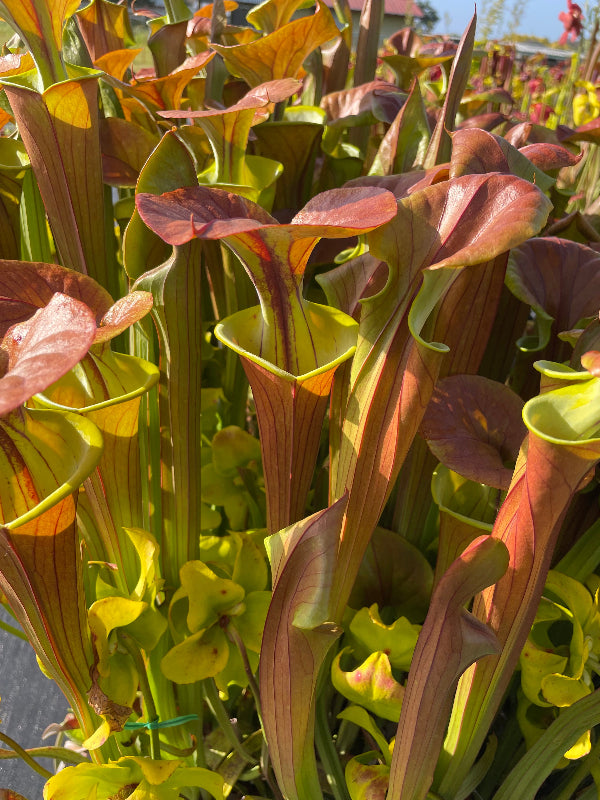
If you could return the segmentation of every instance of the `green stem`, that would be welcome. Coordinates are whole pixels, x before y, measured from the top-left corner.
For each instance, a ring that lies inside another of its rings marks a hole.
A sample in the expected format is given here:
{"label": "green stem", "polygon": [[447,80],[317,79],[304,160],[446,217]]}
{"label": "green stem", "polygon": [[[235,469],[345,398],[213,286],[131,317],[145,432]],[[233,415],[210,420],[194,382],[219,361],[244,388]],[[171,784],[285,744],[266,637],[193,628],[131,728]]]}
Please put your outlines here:
{"label": "green stem", "polygon": [[575,795],[575,791],[588,774],[600,756],[600,740],[598,740],[591,749],[588,755],[579,762],[571,777],[555,800],[571,800]]}
{"label": "green stem", "polygon": [[[525,751],[525,746],[516,716],[516,705],[512,703],[506,709],[507,721],[505,727],[498,731],[498,746],[491,765],[477,787],[477,791],[482,800],[489,800],[511,769],[520,759]],[[513,691],[510,687],[506,695],[511,697],[515,696]],[[512,688],[520,679],[513,678]]]}
{"label": "green stem", "polygon": [[579,795],[578,800],[596,800],[598,796],[597,788],[596,788],[595,784],[590,785],[587,789],[583,791],[583,793]]}
{"label": "green stem", "polygon": [[226,631],[227,636],[232,643],[236,646],[240,654],[246,674],[251,692],[253,696],[257,713],[263,733],[263,746],[261,751],[260,764],[263,777],[269,786],[276,800],[284,800],[270,769],[270,762],[263,722],[259,688],[250,664],[245,644],[234,626],[230,624]]}
{"label": "green stem", "polygon": [[316,716],[315,739],[317,750],[325,771],[326,778],[335,800],[350,800],[342,766],[332,738],[327,716],[328,706],[321,691],[316,706]]}
{"label": "green stem", "polygon": [[5,631],[14,636],[28,642],[29,641],[26,635],[22,631],[15,627],[7,623],[0,619],[0,629]]}
{"label": "green stem", "polygon": [[494,795],[493,800],[511,800],[517,796],[522,800],[533,800],[545,779],[549,776],[557,762],[585,731],[594,727],[600,722],[600,689],[597,689],[589,695],[579,700],[571,706],[563,709],[559,716],[519,761]]}
{"label": "green stem", "polygon": [[46,780],[48,780],[54,775],[36,762],[27,751],[11,738],[4,733],[0,731],[0,740],[12,748],[19,757],[29,765],[32,769]]}
{"label": "green stem", "polygon": [[[225,246],[221,244],[220,251],[222,262],[222,269],[224,296],[220,298],[220,305],[225,307],[223,316],[229,316],[244,308],[251,307],[256,301],[256,293],[237,257]],[[229,417],[230,423],[244,428],[246,419],[248,395],[248,382],[238,354],[228,349],[225,355],[225,369],[223,381],[223,390],[226,397],[231,404]]]}
{"label": "green stem", "polygon": [[270,767],[270,758],[266,739],[263,738],[260,760],[260,765],[263,776],[271,791],[275,799],[276,800],[285,800],[275,780]]}
{"label": "green stem", "polygon": [[257,762],[244,748],[232,724],[226,709],[219,696],[214,680],[211,678],[203,681],[203,686],[206,702],[211,712],[217,721],[228,742],[238,755],[247,762],[255,765]]}
{"label": "green stem", "polygon": [[[179,727],[198,744],[193,754],[193,762],[196,767],[208,768],[204,744],[203,733],[204,699],[201,682],[194,682],[189,684],[177,684],[177,701],[180,712],[193,713],[197,718]],[[189,787],[185,796],[186,800],[211,800],[207,790]]]}
{"label": "green stem", "polygon": [[357,738],[359,733],[359,728],[355,725],[347,720],[342,719],[338,730],[337,739],[337,752],[343,755],[350,753],[353,745]]}
{"label": "green stem", "polygon": [[[162,496],[159,477],[161,473],[160,442],[160,426],[158,396],[158,387],[156,386],[141,397],[139,420],[139,438],[141,474],[151,476],[149,480],[141,482],[144,523],[145,530],[151,531],[160,545],[162,533]],[[134,355],[156,364],[159,360],[156,335],[152,321],[148,318],[138,321],[131,330],[131,340]]]}
{"label": "green stem", "polygon": [[600,520],[596,520],[577,541],[554,568],[555,570],[582,582],[600,565]]}
{"label": "green stem", "polygon": [[237,648],[240,654],[250,689],[254,698],[257,713],[262,729],[262,713],[259,688],[252,670],[245,645],[238,632],[233,625],[227,626],[226,634],[228,638]]}
{"label": "green stem", "polygon": [[224,394],[231,404],[229,412],[229,423],[244,428],[247,414],[248,394],[248,382],[238,355],[232,349],[227,349],[225,356],[225,370],[223,382]]}
{"label": "green stem", "polygon": [[557,124],[571,124],[572,120],[567,115],[567,110],[572,108],[573,93],[574,83],[577,77],[580,58],[578,54],[574,54],[571,59],[571,63],[567,80],[562,83],[558,97],[555,106],[558,113],[557,118]]}
{"label": "green stem", "polygon": [[177,686],[177,698],[179,707],[187,713],[195,713],[196,719],[187,723],[183,728],[189,736],[192,736],[198,744],[194,754],[194,759],[196,766],[207,768],[206,753],[203,744],[203,733],[204,725],[203,721],[204,713],[204,696],[201,681],[188,684],[181,684]]}
{"label": "green stem", "polygon": [[[54,746],[29,748],[25,751],[33,758],[44,758],[53,759],[57,762],[62,761],[73,764],[85,763],[89,764],[91,760],[77,752],[65,747]],[[10,750],[2,750],[0,752],[0,760],[5,760],[19,758],[21,754]]]}
{"label": "green stem", "polygon": [[[120,642],[132,658],[137,669],[140,687],[144,703],[146,715],[149,721],[157,719],[157,713],[147,676],[145,663],[140,650],[128,634],[120,630],[118,636]],[[150,754],[153,759],[158,760],[161,758],[159,733],[157,729],[150,729]]]}
{"label": "green stem", "polygon": [[[167,680],[160,669],[160,661],[173,645],[172,641],[166,633],[149,655],[147,675],[154,699],[158,717],[163,720],[175,718],[181,713],[180,709],[188,710],[188,706],[181,702],[176,692],[177,686],[172,682]],[[197,743],[190,749],[189,725],[182,725],[174,727],[163,729],[161,745],[163,750],[166,742],[169,748],[168,752],[179,757],[184,753],[186,757],[196,752]],[[190,708],[190,712],[197,709]]]}
{"label": "green stem", "polygon": [[[36,38],[35,35],[29,37],[16,24],[10,15],[3,14],[3,18],[11,25],[28,47],[34,60],[40,78],[42,91],[46,90],[55,84],[66,80],[68,76],[62,59],[62,55],[52,37]],[[48,15],[40,23],[43,30],[48,30],[51,23],[49,12],[45,9],[41,16]]]}
{"label": "green stem", "polygon": [[[284,115],[285,109],[287,105],[287,101],[283,100],[276,104],[274,109],[273,116],[274,121],[282,122],[284,119]],[[320,53],[320,49],[318,52]]]}
{"label": "green stem", "polygon": [[166,11],[167,24],[172,24],[189,18],[191,16],[188,8],[183,0],[164,0],[165,11]]}

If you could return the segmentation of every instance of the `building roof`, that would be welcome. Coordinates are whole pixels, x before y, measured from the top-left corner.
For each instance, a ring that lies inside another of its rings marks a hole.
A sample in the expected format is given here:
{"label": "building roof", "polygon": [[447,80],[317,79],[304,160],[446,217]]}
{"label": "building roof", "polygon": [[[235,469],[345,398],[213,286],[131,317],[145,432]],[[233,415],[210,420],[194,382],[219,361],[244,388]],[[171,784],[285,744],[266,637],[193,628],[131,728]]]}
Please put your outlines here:
{"label": "building roof", "polygon": [[[423,13],[417,4],[411,0],[385,0],[385,14],[393,16],[407,16],[422,17]],[[364,0],[349,0],[349,6],[352,11],[362,11],[364,4]],[[331,8],[334,6],[333,0],[324,0],[325,4]]]}

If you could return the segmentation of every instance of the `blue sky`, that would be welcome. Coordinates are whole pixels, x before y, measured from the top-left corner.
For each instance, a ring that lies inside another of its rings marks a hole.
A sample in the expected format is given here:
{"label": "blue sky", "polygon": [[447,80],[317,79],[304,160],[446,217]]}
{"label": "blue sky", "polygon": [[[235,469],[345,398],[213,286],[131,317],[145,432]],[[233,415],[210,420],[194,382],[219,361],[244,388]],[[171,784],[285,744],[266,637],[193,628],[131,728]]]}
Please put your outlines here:
{"label": "blue sky", "polygon": [[[551,41],[556,41],[563,31],[563,26],[558,17],[560,12],[567,9],[567,0],[521,0],[521,22],[518,32],[547,38]],[[440,17],[439,32],[462,33],[473,13],[474,7],[474,0],[430,0],[431,4],[436,10]],[[478,0],[478,11],[481,15],[482,10],[491,5],[491,0]],[[507,18],[510,9],[515,5],[515,0],[506,0],[505,6]],[[446,32],[445,15],[450,19],[450,27]],[[583,9],[585,5],[583,0],[578,1]]]}

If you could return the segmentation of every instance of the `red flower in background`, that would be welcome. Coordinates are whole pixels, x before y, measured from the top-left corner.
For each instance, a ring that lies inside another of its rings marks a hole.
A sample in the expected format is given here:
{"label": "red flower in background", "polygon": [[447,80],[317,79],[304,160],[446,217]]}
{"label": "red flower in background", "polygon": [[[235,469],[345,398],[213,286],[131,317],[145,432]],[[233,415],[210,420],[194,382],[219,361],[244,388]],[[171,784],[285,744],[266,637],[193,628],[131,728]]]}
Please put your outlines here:
{"label": "red flower in background", "polygon": [[568,70],[568,66],[565,66],[565,62],[561,65],[556,65],[549,68],[548,72],[553,82],[558,83],[562,82],[566,78]]}
{"label": "red flower in background", "polygon": [[534,78],[528,81],[528,88],[530,93],[533,94],[541,92],[545,89],[544,81],[539,78]]}
{"label": "red flower in background", "polygon": [[558,17],[563,24],[565,29],[559,40],[559,44],[565,44],[570,36],[572,41],[575,41],[580,34],[583,26],[582,10],[580,6],[571,0],[567,0],[568,8],[568,12],[561,12]]}
{"label": "red flower in background", "polygon": [[543,125],[547,122],[554,109],[549,105],[542,103],[534,103],[531,107],[529,115],[530,121],[536,124]]}

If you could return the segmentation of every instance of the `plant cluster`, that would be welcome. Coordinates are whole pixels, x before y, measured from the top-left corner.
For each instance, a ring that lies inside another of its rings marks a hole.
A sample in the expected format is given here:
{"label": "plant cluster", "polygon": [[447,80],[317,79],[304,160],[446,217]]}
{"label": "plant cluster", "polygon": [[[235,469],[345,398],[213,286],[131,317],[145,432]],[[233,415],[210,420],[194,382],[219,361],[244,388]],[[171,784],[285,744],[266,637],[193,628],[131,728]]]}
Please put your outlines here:
{"label": "plant cluster", "polygon": [[[400,31],[377,63],[381,2],[366,2],[355,54],[348,2],[311,7],[303,0],[267,0],[249,13],[246,27],[228,25],[229,0],[191,12],[182,0],[168,0],[166,16],[148,22],[153,69],[137,70],[128,8],[107,0],[0,0],[0,12],[21,39],[0,58],[0,520],[0,590],[16,624],[2,627],[29,639],[44,673],[58,684],[72,708],[52,746],[25,751],[4,734],[0,759],[21,756],[46,777],[45,800],[222,800],[405,800],[486,798],[592,797],[600,777],[599,492],[595,469],[600,457],[600,227],[595,206],[600,118],[533,121],[511,53],[474,52],[475,16],[457,46]],[[572,108],[576,64],[559,92],[563,110]],[[36,756],[54,757],[63,767],[47,774]]]}

